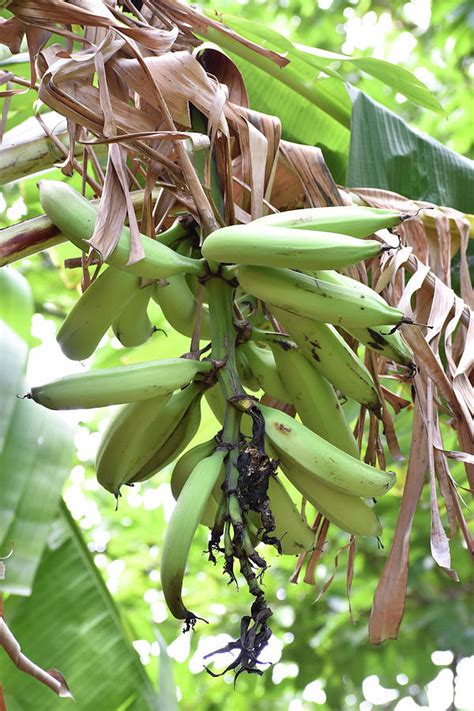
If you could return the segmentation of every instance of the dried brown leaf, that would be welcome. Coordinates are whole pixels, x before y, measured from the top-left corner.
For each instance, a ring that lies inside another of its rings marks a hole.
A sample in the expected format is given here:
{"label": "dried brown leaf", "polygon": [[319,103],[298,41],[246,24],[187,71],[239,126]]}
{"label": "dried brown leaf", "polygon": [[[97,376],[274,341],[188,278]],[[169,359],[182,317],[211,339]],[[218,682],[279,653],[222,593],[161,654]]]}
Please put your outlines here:
{"label": "dried brown leaf", "polygon": [[102,259],[106,260],[117,244],[126,215],[128,214],[131,238],[131,249],[128,263],[132,264],[144,257],[143,245],[140,239],[137,220],[131,199],[124,167],[126,157],[124,149],[117,144],[111,144],[109,148],[109,154],[105,181],[93,235],[89,242],[92,248],[100,254]]}
{"label": "dried brown leaf", "polygon": [[6,20],[0,17],[0,44],[7,45],[13,55],[21,52],[21,43],[26,30],[25,24],[15,16]]}
{"label": "dried brown leaf", "polygon": [[327,539],[327,535],[330,523],[329,519],[323,518],[317,537],[314,551],[312,553],[307,564],[306,570],[304,578],[304,582],[310,585],[316,585],[315,575],[316,567],[324,552],[324,546]]}
{"label": "dried brown leaf", "polygon": [[410,450],[411,454],[408,467],[406,480],[394,537],[386,562],[375,593],[369,623],[369,639],[374,644],[379,644],[387,639],[396,639],[404,612],[408,575],[410,534],[416,509],[421,493],[428,464],[427,437],[419,405],[417,401],[414,408],[412,437]]}
{"label": "dried brown leaf", "polygon": [[468,429],[474,438],[474,424],[469,414],[466,410],[465,403],[458,398],[454,392],[449,381],[438,360],[423,336],[419,327],[403,325],[401,328],[403,336],[413,352],[418,368],[423,369],[433,381],[440,392],[446,399],[451,407],[455,416],[464,421]]}
{"label": "dried brown leaf", "polygon": [[346,592],[348,601],[349,609],[350,621],[352,624],[356,624],[353,614],[352,606],[351,601],[351,591],[352,583],[354,575],[354,570],[356,547],[356,540],[355,536],[351,536],[349,544],[348,559],[347,565],[346,588]]}
{"label": "dried brown leaf", "polygon": [[430,544],[432,556],[435,561],[454,581],[460,582],[456,571],[451,568],[451,557],[449,544],[449,540],[444,530],[440,515],[437,496],[434,454],[434,446],[433,442],[435,434],[435,425],[433,409],[433,398],[434,394],[432,381],[428,379],[426,387],[425,424],[427,436],[428,464],[430,487],[431,523]]}

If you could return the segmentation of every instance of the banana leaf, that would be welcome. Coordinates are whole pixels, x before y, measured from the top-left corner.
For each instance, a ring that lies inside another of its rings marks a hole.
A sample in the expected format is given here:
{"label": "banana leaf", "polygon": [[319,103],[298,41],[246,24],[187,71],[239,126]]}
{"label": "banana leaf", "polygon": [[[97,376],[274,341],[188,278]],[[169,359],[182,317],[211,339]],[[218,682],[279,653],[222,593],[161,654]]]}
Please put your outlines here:
{"label": "banana leaf", "polygon": [[[78,711],[97,709],[101,711],[148,711],[162,709],[144,669],[131,645],[115,605],[85,545],[81,533],[62,503],[58,517],[53,524],[36,579],[32,595],[28,598],[10,597],[5,606],[5,617],[12,632],[20,643],[25,654],[45,668],[59,666],[67,681],[76,702],[73,707]],[[66,708],[67,702],[55,696],[51,691],[17,669],[4,654],[0,654],[0,675],[4,689],[6,705],[9,711],[36,711],[41,708],[53,711]]]}
{"label": "banana leaf", "polygon": [[[2,405],[0,412],[0,490],[2,494],[0,509],[0,550],[5,554],[12,550],[6,577],[1,583],[0,590],[23,595],[30,594],[52,521],[55,517],[63,484],[69,473],[72,460],[72,432],[59,415],[17,396],[27,394],[28,388],[24,378],[29,345],[19,335],[29,337],[32,311],[32,300],[30,287],[22,275],[5,272],[2,276],[2,283],[6,298],[2,306],[2,317],[17,327],[17,333],[4,320],[0,321],[0,333],[2,360],[0,372],[0,390]],[[17,323],[13,317],[16,313]]]}
{"label": "banana leaf", "polygon": [[390,190],[412,199],[429,201],[439,205],[449,206],[464,212],[473,212],[474,178],[474,162],[452,151],[427,135],[412,128],[402,119],[361,92],[354,92],[348,175],[347,183],[348,187],[371,187]]}
{"label": "banana leaf", "polygon": [[[30,595],[34,579],[52,523],[55,517],[63,485],[70,472],[73,451],[72,432],[59,415],[38,406],[31,400],[16,399],[15,409],[11,420],[6,442],[0,461],[0,489],[2,493],[0,535],[0,550],[8,552],[11,547],[12,555],[8,562],[6,578],[1,583],[2,590],[20,595]],[[27,385],[23,380],[22,391],[27,392]]]}

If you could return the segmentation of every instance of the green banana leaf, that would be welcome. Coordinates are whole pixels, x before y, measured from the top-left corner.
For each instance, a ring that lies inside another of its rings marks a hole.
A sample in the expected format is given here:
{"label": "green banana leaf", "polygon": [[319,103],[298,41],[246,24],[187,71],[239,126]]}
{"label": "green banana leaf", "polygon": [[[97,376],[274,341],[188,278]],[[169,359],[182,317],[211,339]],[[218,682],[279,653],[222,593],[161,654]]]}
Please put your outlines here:
{"label": "green banana leaf", "polygon": [[20,273],[15,269],[10,267],[0,268],[0,286],[1,302],[0,319],[13,329],[30,346],[37,342],[31,337],[30,328],[31,320],[33,315],[34,307],[32,294],[28,283]]}
{"label": "green banana leaf", "polygon": [[[440,104],[425,85],[405,68],[377,58],[353,57],[326,51],[304,45],[292,43],[289,39],[268,26],[245,18],[219,13],[219,21],[242,36],[265,48],[281,54],[289,60],[289,64],[280,70],[280,79],[283,83],[299,81],[301,93],[305,93],[309,81],[311,88],[315,93],[315,104],[319,93],[326,90],[318,88],[320,81],[315,70],[345,81],[338,68],[350,64],[375,78],[396,91],[402,93],[412,102],[441,114],[445,113]],[[344,122],[347,103],[342,97],[333,93],[334,109],[338,103],[339,108],[335,117]],[[291,70],[297,71],[297,77]],[[250,52],[244,48],[242,52]],[[322,109],[325,103],[320,103]]]}
{"label": "green banana leaf", "polygon": [[[21,390],[21,380],[26,365],[28,350],[27,345],[4,321],[0,321],[0,391],[2,399],[2,406],[0,410],[0,453],[3,449],[16,402],[16,396]],[[0,526],[0,540],[2,530]]]}
{"label": "green banana leaf", "polygon": [[[7,440],[0,459],[0,489],[2,493],[0,535],[0,550],[7,551],[11,548],[13,553],[9,561],[6,578],[1,583],[2,590],[20,595],[30,595],[34,579],[59,502],[63,485],[70,472],[73,451],[72,432],[59,415],[42,408],[29,400],[16,399],[15,407],[8,431]],[[23,380],[21,390],[25,393],[28,388]]]}
{"label": "green banana leaf", "polygon": [[20,336],[29,337],[33,307],[30,286],[19,273],[2,273],[2,293],[7,297],[2,303],[2,317],[17,328],[15,333],[5,321],[0,321],[0,337],[2,345],[2,366],[0,370],[0,391],[2,402],[0,413],[0,489],[2,493],[0,508],[0,550],[5,554],[11,549],[13,554],[9,560],[7,575],[0,589],[21,595],[30,594],[52,521],[55,517],[63,484],[69,473],[73,454],[72,432],[59,415],[38,406],[33,402],[16,396],[27,394],[28,388],[24,378],[29,345]]}
{"label": "green banana leaf", "polygon": [[474,178],[474,162],[450,150],[434,139],[412,128],[398,116],[371,99],[363,93],[354,91],[352,122],[347,185],[351,187],[371,187],[390,190],[411,198],[429,201],[439,205],[452,207],[464,212],[473,212]]}
{"label": "green banana leaf", "polygon": [[[132,647],[114,603],[85,545],[81,533],[62,503],[59,514],[52,527],[36,578],[32,595],[28,598],[10,597],[5,606],[5,618],[11,630],[22,646],[22,651],[34,661],[45,668],[58,666],[66,679],[76,702],[73,707],[78,711],[116,711],[120,709],[124,711],[164,711],[166,707],[159,704],[154,691],[145,671]],[[41,709],[52,711],[66,708],[68,702],[55,696],[51,691],[17,669],[4,654],[0,654],[0,676],[4,688],[7,711],[37,711]]]}

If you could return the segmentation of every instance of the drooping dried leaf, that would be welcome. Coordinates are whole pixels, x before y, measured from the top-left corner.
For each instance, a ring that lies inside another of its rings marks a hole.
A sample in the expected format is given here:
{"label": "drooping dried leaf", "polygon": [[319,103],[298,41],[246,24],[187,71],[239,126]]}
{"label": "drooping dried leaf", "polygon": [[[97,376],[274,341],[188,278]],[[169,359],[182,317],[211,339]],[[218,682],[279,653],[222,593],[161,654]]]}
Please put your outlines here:
{"label": "drooping dried leaf", "polygon": [[379,644],[387,639],[396,639],[403,616],[407,586],[409,559],[409,545],[410,533],[416,509],[421,493],[428,464],[427,438],[420,407],[415,404],[411,445],[411,453],[404,490],[394,537],[386,562],[375,593],[369,623],[369,639],[374,644]]}

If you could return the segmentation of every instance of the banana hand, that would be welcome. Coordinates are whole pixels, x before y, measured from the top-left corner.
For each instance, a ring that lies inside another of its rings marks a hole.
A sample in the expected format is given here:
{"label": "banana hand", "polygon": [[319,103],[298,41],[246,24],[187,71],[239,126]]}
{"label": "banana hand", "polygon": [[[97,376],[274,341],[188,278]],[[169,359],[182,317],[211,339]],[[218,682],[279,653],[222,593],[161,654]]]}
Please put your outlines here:
{"label": "banana hand", "polygon": [[276,365],[274,357],[270,349],[262,348],[250,341],[248,341],[239,347],[237,352],[241,351],[245,356],[251,371],[257,381],[260,388],[267,394],[283,403],[291,404],[291,398],[281,378]]}
{"label": "banana hand", "polygon": [[294,462],[290,464],[281,462],[280,465],[284,473],[291,482],[312,505],[330,521],[340,529],[353,535],[380,537],[383,528],[373,509],[366,504],[361,498],[343,492],[325,484]]}
{"label": "banana hand", "polygon": [[201,419],[201,411],[200,407],[201,401],[202,391],[200,391],[190,404],[183,414],[176,427],[165,439],[158,441],[155,450],[147,461],[130,477],[124,483],[129,485],[146,480],[163,469],[166,466],[174,461],[188,445],[197,433]]}
{"label": "banana hand", "polygon": [[184,389],[173,394],[152,398],[123,406],[114,416],[104,433],[96,456],[96,476],[102,486],[117,496],[121,486],[130,481],[156,454],[159,449],[175,431],[194,400],[202,394],[202,386],[193,383]]}
{"label": "banana hand", "polygon": [[82,360],[92,355],[96,349],[100,341],[114,321],[135,295],[138,287],[138,280],[136,276],[124,273],[110,266],[92,283],[80,297],[63,322],[57,334],[57,340],[64,354],[72,360]]}
{"label": "banana hand", "polygon": [[353,399],[379,415],[381,403],[371,375],[369,371],[333,326],[301,316],[289,313],[276,307],[272,307],[272,312],[282,326],[296,343],[305,355],[313,367],[337,389],[347,397]]}
{"label": "banana hand", "polygon": [[[41,204],[46,214],[71,242],[84,252],[88,252],[90,247],[87,240],[92,238],[98,211],[94,205],[66,183],[43,180],[38,184]],[[149,279],[155,280],[185,272],[202,275],[204,263],[178,254],[165,245],[144,235],[139,235],[145,257],[139,261],[129,265],[131,241],[130,229],[123,227],[118,243],[105,261],[118,269]]]}
{"label": "banana hand", "polygon": [[[212,455],[216,447],[216,442],[214,438],[213,439],[195,446],[184,453],[178,460],[174,466],[170,482],[173,496],[176,502],[183,488],[197,464],[202,460]],[[200,520],[200,524],[207,526],[210,530],[214,526],[218,504],[211,495],[207,502]]]}
{"label": "banana hand", "polygon": [[359,459],[359,449],[334,390],[330,384],[311,364],[304,355],[302,351],[293,344],[282,338],[271,344],[278,370],[294,405],[304,425],[326,440],[354,457]]}

